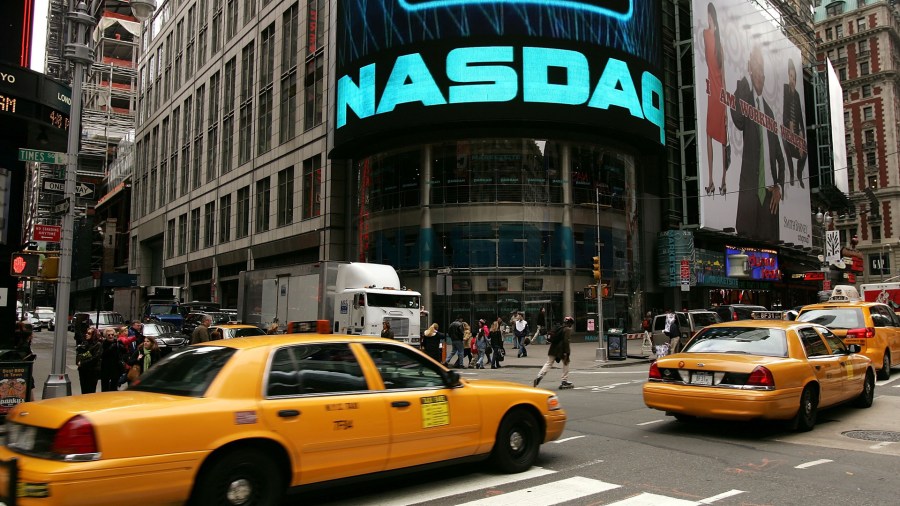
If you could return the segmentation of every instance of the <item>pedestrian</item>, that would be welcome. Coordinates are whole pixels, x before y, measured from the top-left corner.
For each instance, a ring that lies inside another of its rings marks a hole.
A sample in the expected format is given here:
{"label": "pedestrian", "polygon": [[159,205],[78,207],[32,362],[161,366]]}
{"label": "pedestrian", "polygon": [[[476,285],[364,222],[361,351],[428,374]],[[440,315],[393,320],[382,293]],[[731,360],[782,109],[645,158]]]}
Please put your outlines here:
{"label": "pedestrian", "polygon": [[221,340],[222,338],[222,333],[221,329],[216,329],[212,330],[209,334],[209,339],[210,341]]}
{"label": "pedestrian", "polygon": [[552,366],[554,362],[562,362],[563,368],[560,389],[569,389],[575,386],[568,381],[571,347],[570,349],[570,343],[572,328],[574,324],[574,318],[568,316],[564,318],[564,324],[553,331],[548,337],[550,341],[547,360],[536,377],[533,382],[533,386],[537,387],[543,378]]}
{"label": "pedestrian", "polygon": [[[278,318],[274,318],[272,323],[267,327],[267,334],[272,335],[277,334],[277,333],[279,329],[279,322]],[[193,345],[193,341],[192,339],[192,343]]]}
{"label": "pedestrian", "polygon": [[[448,368],[452,367],[459,368],[463,368],[463,342],[464,336],[463,319],[460,315],[457,320],[451,323],[448,329],[449,339],[451,340],[452,350],[450,354],[447,358],[444,364]],[[451,363],[454,357],[456,357],[456,362],[451,365]]]}
{"label": "pedestrian", "polygon": [[143,325],[139,320],[133,320],[128,330],[128,335],[133,338],[136,343],[142,342],[144,336],[142,331]]}
{"label": "pedestrian", "polygon": [[677,316],[670,307],[666,312],[666,317],[665,321],[664,334],[669,338],[668,349],[668,354],[676,354],[680,341],[681,332]]}
{"label": "pedestrian", "polygon": [[546,312],[544,307],[541,307],[537,317],[535,326],[536,328],[534,334],[532,338],[532,342],[536,342],[538,335],[544,335],[546,328]]}
{"label": "pedestrian", "polygon": [[76,348],[76,365],[78,369],[80,385],[82,394],[95,393],[97,389],[97,384],[100,378],[102,346],[98,329],[93,328],[85,333],[84,340]]}
{"label": "pedestrian", "polygon": [[473,341],[473,337],[470,326],[467,322],[463,322],[463,346],[464,358],[468,358],[467,367],[471,368],[474,366],[472,349]]}
{"label": "pedestrian", "polygon": [[526,346],[530,343],[526,342],[529,330],[528,323],[524,318],[523,313],[517,313],[513,329],[515,347],[518,347],[518,351],[517,358],[527,357],[527,351]]}
{"label": "pedestrian", "polygon": [[[475,367],[478,369],[484,369],[484,364],[486,357],[486,351],[489,347],[490,343],[486,333],[483,330],[483,328],[479,328],[477,335],[473,340],[474,353],[476,358]],[[482,319],[479,323],[483,323]]]}
{"label": "pedestrian", "polygon": [[[139,376],[143,374],[160,359],[160,352],[157,344],[154,338],[150,336],[146,336],[141,344],[131,357],[128,364],[133,368],[138,368],[137,376]],[[129,377],[134,376],[130,373]]]}
{"label": "pedestrian", "polygon": [[424,331],[422,337],[422,345],[424,350],[427,355],[439,363],[442,363],[441,348],[446,335],[440,332],[438,323],[433,323],[429,328]]}
{"label": "pedestrian", "polygon": [[500,362],[502,361],[505,355],[505,351],[503,345],[503,338],[500,329],[500,325],[501,319],[499,318],[492,323],[489,332],[489,343],[492,349],[491,358],[491,369],[501,368]]}
{"label": "pedestrian", "polygon": [[652,323],[652,313],[649,311],[647,311],[645,316],[642,321],[641,326],[643,332],[650,332]]}
{"label": "pedestrian", "polygon": [[76,343],[76,346],[81,344],[88,329],[92,325],[89,317],[79,320],[77,318],[73,325],[74,339]]}
{"label": "pedestrian", "polygon": [[382,338],[390,339],[394,339],[394,334],[391,328],[390,322],[387,320],[383,320],[383,328],[381,334]]}
{"label": "pedestrian", "polygon": [[113,391],[118,390],[119,380],[125,369],[126,350],[117,338],[116,329],[108,328],[103,330],[100,373],[100,379],[101,391]]}
{"label": "pedestrian", "polygon": [[[33,326],[25,321],[20,321],[16,323],[16,329],[13,334],[13,348],[18,354],[18,360],[23,361],[35,361],[37,355],[32,351],[33,332]],[[26,402],[34,399],[32,391],[26,395]],[[30,386],[33,391],[35,384],[33,375],[30,378]]]}
{"label": "pedestrian", "polygon": [[204,315],[202,319],[201,324],[197,326],[194,330],[192,334],[191,340],[191,344],[201,343],[210,341],[208,329],[212,322],[212,318],[208,315]]}

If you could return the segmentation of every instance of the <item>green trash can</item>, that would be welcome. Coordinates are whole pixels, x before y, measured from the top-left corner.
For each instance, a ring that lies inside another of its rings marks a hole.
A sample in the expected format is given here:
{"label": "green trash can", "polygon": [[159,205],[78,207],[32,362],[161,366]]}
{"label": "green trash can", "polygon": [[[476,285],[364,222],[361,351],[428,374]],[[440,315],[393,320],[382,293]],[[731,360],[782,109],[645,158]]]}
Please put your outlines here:
{"label": "green trash can", "polygon": [[607,331],[607,338],[608,360],[625,360],[627,357],[627,339],[622,329],[612,328]]}

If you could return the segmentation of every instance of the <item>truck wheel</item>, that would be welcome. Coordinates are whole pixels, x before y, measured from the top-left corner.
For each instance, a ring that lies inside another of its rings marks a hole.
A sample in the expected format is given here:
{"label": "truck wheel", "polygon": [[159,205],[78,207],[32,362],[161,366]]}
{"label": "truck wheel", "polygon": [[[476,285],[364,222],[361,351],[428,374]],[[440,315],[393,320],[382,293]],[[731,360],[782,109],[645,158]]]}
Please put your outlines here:
{"label": "truck wheel", "polygon": [[530,413],[521,409],[516,409],[505,415],[497,432],[496,438],[491,457],[492,463],[494,468],[506,473],[517,473],[522,472],[530,468],[537,458],[541,441],[538,423]]}
{"label": "truck wheel", "polygon": [[891,361],[890,352],[886,349],[883,356],[882,368],[878,371],[877,376],[879,380],[886,380],[890,379],[891,373]]}
{"label": "truck wheel", "polygon": [[263,506],[280,504],[285,491],[282,474],[273,461],[260,452],[247,449],[239,449],[217,457],[199,477],[192,495],[191,504],[199,506],[227,505],[242,506]]}

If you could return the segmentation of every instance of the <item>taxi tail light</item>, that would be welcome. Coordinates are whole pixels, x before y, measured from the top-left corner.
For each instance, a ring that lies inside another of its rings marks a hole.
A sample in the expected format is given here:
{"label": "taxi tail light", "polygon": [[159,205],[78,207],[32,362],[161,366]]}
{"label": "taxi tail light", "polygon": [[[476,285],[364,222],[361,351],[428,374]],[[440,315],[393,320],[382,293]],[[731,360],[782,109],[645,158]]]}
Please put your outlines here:
{"label": "taxi tail light", "polygon": [[663,378],[656,361],[651,363],[649,373],[649,378],[652,379],[662,380]]}
{"label": "taxi tail light", "polygon": [[66,422],[57,432],[54,438],[51,450],[54,454],[62,455],[93,454],[98,452],[96,439],[93,426],[88,419],[80,415],[77,415]]}
{"label": "taxi tail light", "polygon": [[775,385],[774,378],[770,370],[762,366],[757,366],[751,373],[748,378],[746,384],[748,386],[774,388]]}
{"label": "taxi tail light", "polygon": [[875,337],[875,328],[871,327],[864,328],[851,329],[847,331],[846,338],[866,338],[870,339]]}
{"label": "taxi tail light", "polygon": [[739,321],[739,317],[736,311],[733,311],[732,314],[732,320],[735,321]]}

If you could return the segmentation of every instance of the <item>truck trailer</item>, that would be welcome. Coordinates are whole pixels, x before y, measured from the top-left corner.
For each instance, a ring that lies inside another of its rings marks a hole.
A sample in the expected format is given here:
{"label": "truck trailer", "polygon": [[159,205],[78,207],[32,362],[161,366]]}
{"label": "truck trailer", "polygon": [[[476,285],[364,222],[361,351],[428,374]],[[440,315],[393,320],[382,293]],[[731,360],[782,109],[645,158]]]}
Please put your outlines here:
{"label": "truck trailer", "polygon": [[238,312],[241,321],[265,328],[272,322],[294,328],[298,322],[305,328],[316,329],[318,321],[327,320],[329,329],[334,333],[361,335],[381,335],[383,321],[389,322],[395,339],[414,345],[419,345],[421,294],[401,286],[398,274],[392,266],[372,263],[323,261],[313,264],[241,272],[239,278]]}
{"label": "truck trailer", "polygon": [[886,282],[882,283],[860,284],[860,291],[862,299],[868,302],[877,302],[884,303],[890,306],[894,312],[900,311],[900,282]]}

